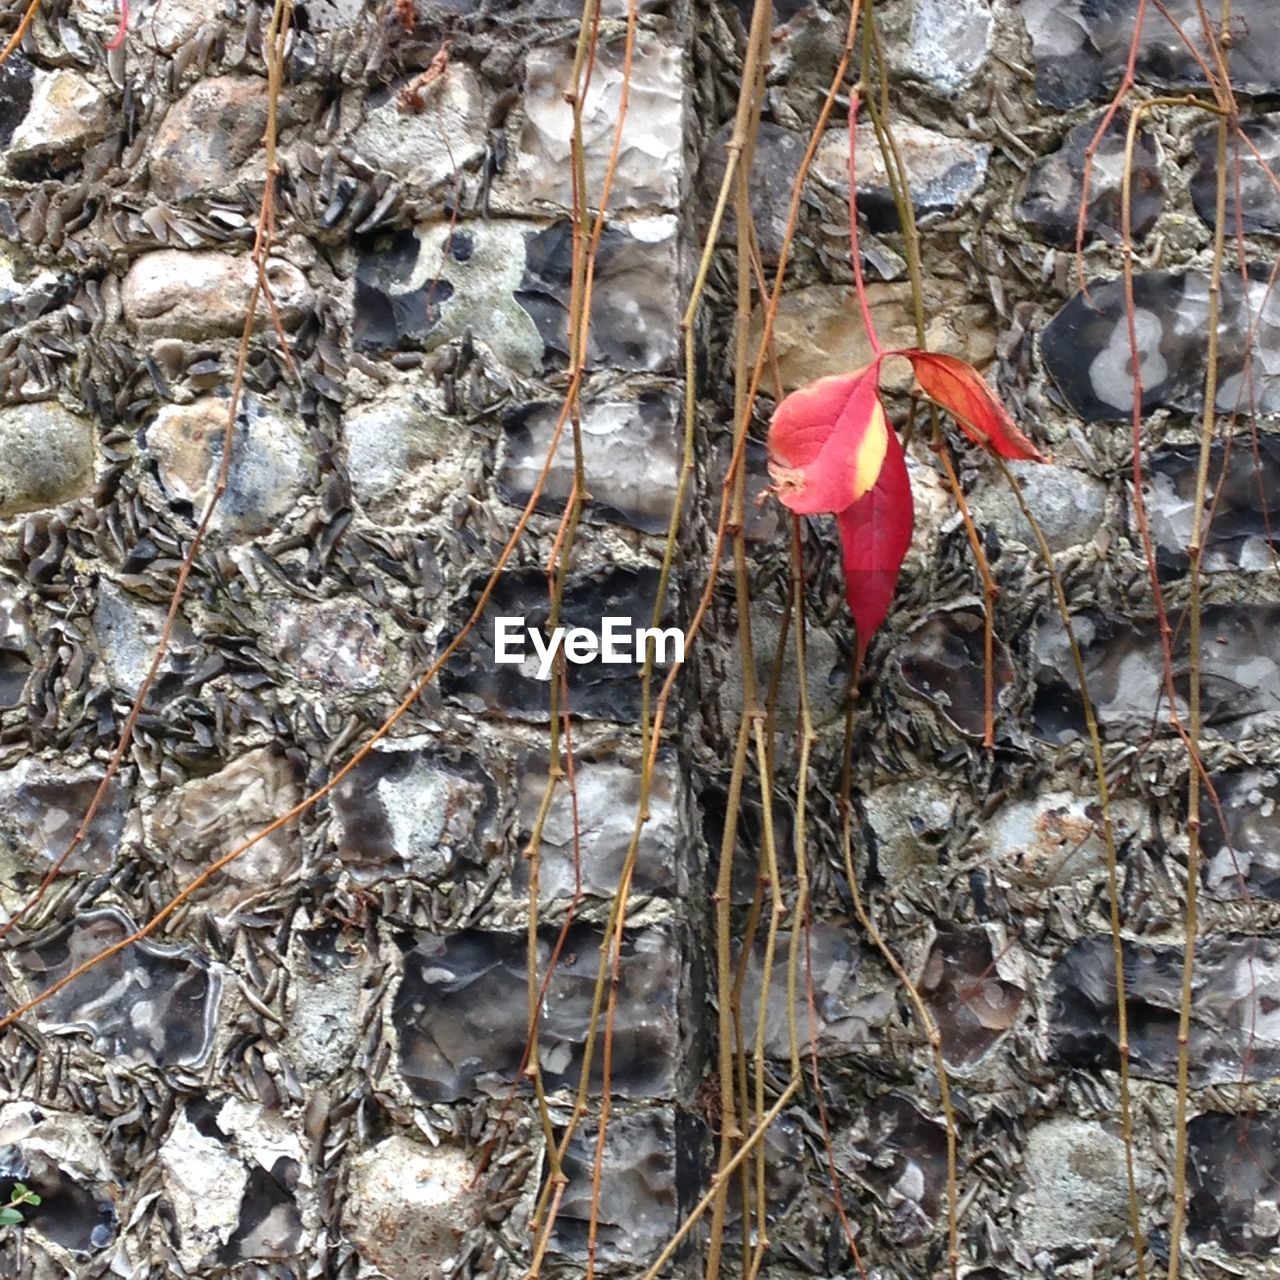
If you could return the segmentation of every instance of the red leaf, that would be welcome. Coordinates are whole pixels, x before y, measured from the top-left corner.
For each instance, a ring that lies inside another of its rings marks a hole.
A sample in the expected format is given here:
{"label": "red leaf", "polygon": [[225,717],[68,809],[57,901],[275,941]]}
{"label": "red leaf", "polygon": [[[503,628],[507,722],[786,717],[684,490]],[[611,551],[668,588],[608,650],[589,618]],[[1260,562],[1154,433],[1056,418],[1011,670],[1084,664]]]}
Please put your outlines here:
{"label": "red leaf", "polygon": [[901,565],[911,541],[914,519],[913,501],[904,452],[895,432],[888,431],[885,459],[874,487],[858,501],[837,515],[847,598],[856,625],[858,658],[860,663],[872,639],[886,617],[895,592]]}
{"label": "red leaf", "polygon": [[780,502],[799,515],[840,512],[872,489],[884,460],[889,432],[877,391],[879,361],[856,373],[823,378],[787,396],[776,408],[769,431],[769,468]]}
{"label": "red leaf", "polygon": [[912,349],[900,352],[912,361],[916,376],[925,394],[953,416],[969,439],[1006,458],[1044,462],[1049,461],[1020,430],[982,376],[966,362],[952,356]]}

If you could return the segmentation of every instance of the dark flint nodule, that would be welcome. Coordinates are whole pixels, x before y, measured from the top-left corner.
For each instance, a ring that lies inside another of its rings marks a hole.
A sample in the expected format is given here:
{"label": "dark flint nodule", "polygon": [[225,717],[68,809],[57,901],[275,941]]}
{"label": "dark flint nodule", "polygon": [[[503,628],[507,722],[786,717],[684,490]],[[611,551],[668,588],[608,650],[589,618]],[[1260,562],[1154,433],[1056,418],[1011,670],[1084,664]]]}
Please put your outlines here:
{"label": "dark flint nodule", "polygon": [[564,1154],[563,1169],[568,1181],[557,1216],[551,1249],[578,1260],[587,1257],[592,1220],[598,1223],[594,1255],[599,1260],[633,1266],[645,1264],[657,1254],[678,1226],[682,1210],[698,1188],[700,1172],[691,1118],[671,1108],[648,1108],[641,1112],[611,1117],[605,1138],[601,1192],[598,1198],[592,1196],[598,1129],[590,1119],[578,1127]]}
{"label": "dark flint nodule", "polygon": [[[1020,11],[1031,40],[1038,98],[1053,107],[1071,108],[1111,91],[1121,80],[1127,61],[1139,0],[1022,0]],[[1168,0],[1163,6],[1147,5],[1135,69],[1138,82],[1178,88],[1204,88],[1204,77],[1196,57],[1213,65],[1201,32],[1201,0]],[[1280,91],[1280,26],[1276,22],[1275,0],[1234,0],[1230,24],[1232,87],[1241,94],[1272,94]],[[1190,51],[1168,18],[1172,18],[1187,36],[1196,52]],[[1215,24],[1218,16],[1217,6],[1209,6]]]}
{"label": "dark flint nodule", "polygon": [[943,1126],[925,1116],[910,1100],[899,1094],[887,1094],[874,1100],[856,1121],[856,1132],[841,1145],[837,1157],[838,1166],[848,1165],[860,1180],[870,1186],[882,1203],[894,1208],[891,1238],[895,1244],[914,1245],[926,1242],[940,1211],[946,1180],[946,1132]]}
{"label": "dark flint nodule", "polygon": [[421,242],[414,230],[409,229],[361,243],[356,274],[353,338],[358,349],[373,353],[403,350],[421,344],[439,322],[442,305],[453,295],[453,286],[445,279],[431,279],[418,288],[404,289],[420,262]]}
{"label": "dark flint nodule", "polygon": [[[1235,742],[1280,727],[1280,659],[1274,639],[1280,624],[1280,605],[1217,605],[1204,608],[1202,616],[1202,713],[1207,736]],[[1164,670],[1156,620],[1083,611],[1073,616],[1073,627],[1083,655],[1089,688],[1103,737],[1117,741],[1132,735],[1172,734],[1163,698]],[[1033,711],[1034,732],[1045,741],[1064,743],[1083,733],[1083,716],[1073,663],[1059,622],[1050,618],[1042,623],[1035,645],[1037,691]],[[1179,714],[1186,717],[1188,629],[1178,630],[1173,656]]]}
{"label": "dark flint nodule", "polygon": [[1202,818],[1203,882],[1207,891],[1219,899],[1240,900],[1248,897],[1280,902],[1280,768],[1267,766],[1237,768],[1212,776],[1216,798],[1202,792],[1201,814]]}
{"label": "dark flint nodule", "polygon": [[[677,295],[668,273],[655,264],[655,252],[670,252],[671,241],[647,242],[621,226],[605,226],[597,255],[588,348],[588,363],[626,371],[664,371],[674,366],[678,330]],[[572,271],[573,234],[571,221],[562,220],[530,236],[526,242],[526,268],[515,300],[530,314],[544,342],[550,364],[565,364],[568,354],[567,340]]]}
{"label": "dark flint nodule", "polygon": [[[1273,183],[1272,176],[1280,171],[1280,113],[1244,122],[1239,126],[1248,142],[1234,132],[1228,137],[1225,218],[1225,230],[1229,236],[1241,229],[1245,232],[1280,232],[1280,192]],[[1194,149],[1198,164],[1189,184],[1196,213],[1212,226],[1215,220],[1217,197],[1217,125],[1209,125],[1195,136]],[[1272,170],[1269,176],[1263,163]]]}
{"label": "dark flint nodule", "polygon": [[[525,650],[528,660],[525,665],[495,663],[495,617],[517,617],[546,634],[549,606],[546,577],[539,569],[519,569],[503,574],[478,625],[440,674],[440,688],[446,697],[476,712],[489,712],[515,720],[545,724],[550,713],[550,681],[535,678],[536,653],[526,636]],[[651,626],[659,575],[657,569],[615,569],[568,579],[559,623],[567,628],[584,627],[598,635],[602,617],[627,617],[626,633]],[[638,719],[641,708],[641,663],[605,664],[598,660],[582,664],[566,663],[569,711],[577,717],[631,724]],[[452,637],[453,631],[440,637],[441,650]],[[672,626],[669,607],[660,625]],[[459,613],[458,624],[470,611],[469,602]],[[473,585],[477,595],[483,584],[483,578]],[[666,664],[654,664],[658,673]]]}
{"label": "dark flint nodule", "polygon": [[84,1259],[107,1248],[115,1238],[119,1223],[115,1207],[103,1188],[87,1185],[40,1148],[26,1146],[20,1141],[0,1146],[0,1203],[7,1202],[14,1186],[20,1182],[42,1198],[40,1205],[23,1205],[21,1211],[24,1226],[36,1234]]}
{"label": "dark flint nodule", "polygon": [[[1086,149],[1091,145],[1103,117],[1097,116],[1069,130],[1058,149],[1033,165],[1016,212],[1046,242],[1063,247],[1075,246],[1080,202],[1083,193]],[[1117,113],[1099,145],[1091,171],[1085,221],[1085,244],[1095,237],[1113,245],[1120,242],[1122,234],[1121,187],[1128,118],[1124,111]],[[1164,204],[1165,190],[1159,171],[1159,155],[1148,132],[1139,130],[1132,157],[1131,232],[1134,241],[1140,241],[1150,232]]]}
{"label": "dark flint nodule", "polygon": [[[1275,562],[1275,549],[1280,539],[1280,436],[1259,432],[1255,437],[1244,427],[1237,430],[1230,442],[1215,442],[1210,459],[1212,519],[1203,535],[1203,569],[1209,572],[1271,569]],[[1178,575],[1187,573],[1190,563],[1186,550],[1192,531],[1199,445],[1175,445],[1153,450],[1147,468],[1146,507],[1161,570]]]}
{"label": "dark flint nodule", "polygon": [[1237,1115],[1211,1111],[1194,1117],[1188,1123],[1188,1171],[1190,1190],[1188,1230],[1191,1240],[1198,1243],[1212,1242],[1234,1256],[1274,1257],[1280,1242],[1280,1116],[1262,1111],[1245,1111]]}
{"label": "dark flint nodule", "polygon": [[[1204,941],[1196,948],[1196,992],[1190,1028],[1190,1076],[1193,1086],[1226,1085],[1271,1078],[1280,1070],[1280,1045],[1270,1007],[1280,970],[1280,945],[1274,940],[1243,936],[1226,936]],[[1048,984],[1052,999],[1050,1059],[1058,1065],[1089,1070],[1114,1070],[1118,1062],[1114,957],[1110,935],[1092,935],[1073,943],[1052,968]],[[1124,940],[1124,958],[1129,1016],[1130,1063],[1135,1076],[1173,1084],[1177,1074],[1179,1009],[1181,997],[1182,946],[1150,945]]]}
{"label": "dark flint nodule", "polygon": [[7,146],[29,109],[33,93],[34,66],[20,51],[15,51],[0,67],[0,146]]}
{"label": "dark flint nodule", "polygon": [[[392,1019],[399,1037],[399,1072],[412,1093],[428,1102],[446,1102],[477,1095],[482,1078],[486,1089],[503,1092],[515,1081],[528,1036],[527,1007],[520,994],[527,989],[525,938],[475,930],[444,937],[423,937],[405,958],[405,971],[392,1003]],[[668,930],[656,927],[628,930],[623,946],[613,1042],[612,1089],[621,1098],[672,1097],[677,1085],[680,948]],[[572,928],[547,989],[540,1035],[543,1078],[549,1090],[577,1086],[590,1017],[603,933],[591,926]],[[601,1080],[601,1054],[593,1054],[592,1082],[597,1091]],[[554,933],[542,942],[541,970],[548,964]]]}
{"label": "dark flint nodule", "polygon": [[944,1055],[953,1064],[966,1065],[979,1059],[1014,1023],[1025,998],[1024,990],[996,975],[996,959],[990,937],[982,930],[963,931],[940,931],[925,967],[920,988],[932,1011],[941,1036]]}
{"label": "dark flint nodule", "polygon": [[[902,676],[908,687],[939,708],[956,729],[971,736],[981,735],[985,726],[983,629],[980,614],[963,611],[937,611],[910,633],[901,645],[899,663]],[[998,704],[1002,692],[1013,685],[1014,671],[1008,652],[997,637],[995,644],[995,695]]]}
{"label": "dark flint nodule", "polygon": [[454,872],[459,861],[482,866],[493,832],[493,817],[498,808],[497,786],[477,757],[464,753],[452,753],[429,746],[424,738],[380,742],[364,763],[340,782],[332,797],[340,857],[360,884],[407,876],[435,882]]}
{"label": "dark flint nodule", "polygon": [[[210,1051],[222,984],[221,972],[212,968],[207,958],[187,945],[171,945],[142,941],[108,958],[76,981],[48,998],[33,1015],[45,1035],[91,1032],[96,1052],[113,1058],[156,1066],[201,1067]],[[33,986],[45,988],[135,929],[134,924],[114,907],[86,913],[23,947],[17,957]]]}
{"label": "dark flint nodule", "polygon": [[[1045,366],[1071,410],[1087,422],[1129,421],[1133,402],[1133,359],[1123,280],[1091,282],[1088,297],[1078,292],[1059,311],[1042,333],[1041,350]],[[1195,413],[1203,404],[1209,300],[1208,276],[1200,272],[1148,272],[1133,277],[1134,323],[1144,413],[1162,406]],[[1280,414],[1280,296],[1268,284],[1271,267],[1257,262],[1250,267],[1247,291],[1235,269],[1223,273],[1219,318],[1217,409],[1224,413]],[[1253,337],[1251,360],[1245,360]]]}

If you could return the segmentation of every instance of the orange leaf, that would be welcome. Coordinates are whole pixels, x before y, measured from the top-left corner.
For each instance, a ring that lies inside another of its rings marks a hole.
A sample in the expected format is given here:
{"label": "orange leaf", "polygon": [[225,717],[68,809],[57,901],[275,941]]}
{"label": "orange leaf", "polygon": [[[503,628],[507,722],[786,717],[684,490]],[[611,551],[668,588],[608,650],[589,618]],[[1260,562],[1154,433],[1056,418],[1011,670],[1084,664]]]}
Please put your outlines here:
{"label": "orange leaf", "polygon": [[956,357],[914,349],[898,352],[910,359],[921,387],[927,396],[952,415],[965,434],[976,443],[1005,458],[1045,462],[1049,461],[1019,429],[985,380],[973,367]]}
{"label": "orange leaf", "polygon": [[888,431],[885,459],[874,487],[859,500],[837,515],[847,600],[856,625],[858,658],[860,663],[874,635],[887,615],[895,592],[902,562],[911,542],[914,519],[913,501],[904,452],[895,432]]}
{"label": "orange leaf", "polygon": [[769,469],[780,501],[796,514],[808,515],[843,511],[873,487],[884,460],[889,434],[877,391],[879,361],[856,373],[823,378],[788,395],[776,408],[769,430]]}

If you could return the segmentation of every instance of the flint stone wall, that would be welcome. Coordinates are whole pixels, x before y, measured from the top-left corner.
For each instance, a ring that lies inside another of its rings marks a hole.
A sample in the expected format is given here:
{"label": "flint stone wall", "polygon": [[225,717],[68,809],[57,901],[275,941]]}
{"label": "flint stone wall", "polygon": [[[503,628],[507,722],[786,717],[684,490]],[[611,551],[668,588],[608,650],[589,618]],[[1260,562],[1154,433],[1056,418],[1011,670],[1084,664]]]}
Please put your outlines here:
{"label": "flint stone wall", "polygon": [[[148,917],[190,876],[326,780],[461,626],[542,464],[564,388],[571,251],[568,84],[580,7],[572,0],[417,0],[411,25],[362,0],[299,0],[283,100],[278,238],[267,270],[295,370],[260,312],[226,492],[124,768],[62,880],[0,959],[9,1007]],[[547,614],[545,563],[573,477],[567,449],[479,631],[367,764],[223,874],[159,933],[68,988],[6,1038],[0,1062],[0,1190],[21,1179],[45,1196],[24,1230],[0,1233],[0,1268],[15,1277],[521,1276],[541,1169],[538,1118],[512,1086],[525,1042],[526,841],[541,799],[550,697],[530,672],[492,664],[492,617]],[[124,49],[106,52],[118,11],[104,0],[50,0],[0,79],[0,902],[13,911],[75,830],[147,668],[182,552],[216,476],[264,172],[262,6],[137,5]],[[1015,505],[976,452],[962,453],[962,477],[998,576],[998,749],[981,752],[981,638],[974,572],[931,454],[910,449],[919,527],[858,731],[860,871],[939,1025],[958,1094],[969,1277],[1118,1275],[1128,1264],[1102,850],[1078,703],[1042,574]],[[1085,144],[1123,65],[1134,4],[889,0],[879,10],[924,243],[929,344],[981,364],[1055,464],[1020,470],[1067,582],[1113,769],[1128,779],[1118,799],[1142,1187],[1154,1254],[1167,1247],[1185,760],[1157,720],[1158,644],[1127,491],[1128,342],[1113,285],[1076,297],[1071,253]],[[1191,1247],[1243,1277],[1272,1275],[1280,1239],[1273,1086],[1280,1041],[1275,1015],[1280,693],[1269,493],[1280,457],[1264,416],[1256,463],[1232,454],[1207,555],[1206,750],[1226,821],[1208,820],[1204,943],[1193,1042]],[[649,623],[681,456],[679,314],[725,155],[749,4],[643,2],[629,112],[599,261],[583,415],[590,502],[565,599],[565,621],[594,626],[605,613]],[[731,585],[726,582],[670,719],[675,731],[659,761],[623,955],[597,1268],[638,1275],[701,1192],[713,1163],[708,852],[719,843],[740,694]],[[842,1196],[876,1276],[926,1276],[943,1267],[945,1141],[930,1064],[901,992],[852,922],[830,805],[819,794],[813,815],[815,1039]],[[1148,119],[1136,149],[1139,329],[1152,441],[1149,504],[1171,606],[1183,603],[1214,165],[1201,118],[1177,111]],[[639,690],[634,667],[572,670],[577,821],[561,792],[542,833],[542,963],[582,889],[545,1006],[541,1066],[563,1125],[584,1047],[600,937],[637,804]],[[847,130],[832,124],[811,175],[775,340],[784,390],[866,358],[847,262]],[[761,256],[777,262],[789,187],[846,29],[836,6],[779,0],[752,199]],[[851,1274],[812,1106],[797,1103],[771,1132],[771,1277]],[[714,266],[700,334],[698,470],[668,615],[680,621],[701,588],[731,426],[732,268]],[[1233,408],[1245,374],[1237,311],[1261,306],[1255,373],[1261,415],[1280,406],[1280,340],[1266,277],[1280,203],[1246,158],[1238,198],[1254,271],[1227,280],[1220,409]],[[808,645],[819,793],[835,788],[850,637],[832,529],[816,520],[804,546],[816,614]],[[906,267],[883,172],[862,137],[863,250],[882,334],[912,341]],[[1275,19],[1240,0],[1234,58],[1250,135],[1268,157],[1280,153]],[[751,515],[753,629],[765,679],[785,606],[788,527],[768,505]],[[588,188],[602,180],[622,73],[625,3],[606,0],[586,128]],[[585,1270],[598,1074],[544,1276]],[[1087,221],[1091,273],[1118,271],[1118,133],[1099,153]],[[1193,85],[1196,68],[1152,25],[1138,67],[1149,83]],[[747,788],[734,910],[751,901],[760,815]],[[449,70],[418,112],[398,97],[449,39]],[[786,1074],[786,985],[776,973],[764,1042]],[[748,456],[752,494],[764,487],[765,396]],[[783,678],[779,722],[794,725],[798,690]],[[760,956],[747,965],[747,1007],[762,981]],[[671,1273],[698,1273],[698,1239]]]}

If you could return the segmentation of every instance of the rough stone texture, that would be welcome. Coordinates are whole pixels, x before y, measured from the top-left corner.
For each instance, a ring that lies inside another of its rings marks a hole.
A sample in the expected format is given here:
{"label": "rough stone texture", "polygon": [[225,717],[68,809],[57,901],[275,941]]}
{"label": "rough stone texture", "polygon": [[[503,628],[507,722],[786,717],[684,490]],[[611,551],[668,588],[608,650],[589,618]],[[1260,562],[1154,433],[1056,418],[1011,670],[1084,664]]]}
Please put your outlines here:
{"label": "rough stone texture", "polygon": [[372,100],[366,117],[353,136],[354,145],[369,163],[392,172],[400,179],[428,189],[451,178],[460,167],[470,166],[484,151],[484,103],[479,83],[473,71],[464,64],[450,68],[440,83],[425,90],[422,109],[408,112],[402,110],[397,97],[408,89],[408,83],[381,91]]}
{"label": "rough stone texture", "polygon": [[[873,353],[863,329],[853,290],[830,285],[815,285],[783,295],[773,331],[783,389],[790,391],[814,379],[868,365]],[[930,282],[926,290],[927,342],[930,348],[961,357],[979,366],[988,362],[996,349],[989,308],[970,298],[963,286],[949,281]],[[906,347],[917,345],[909,284],[868,284],[868,295],[874,321],[885,346]],[[903,360],[886,365],[884,386],[905,391],[912,383],[911,367]],[[753,334],[757,343],[763,317],[753,317]]]}
{"label": "rough stone texture", "polygon": [[[1037,91],[1042,100],[1054,107],[1072,107],[1113,87],[1120,80],[1128,57],[1138,0],[1111,0],[1100,8],[1087,0],[1023,0],[1021,8],[1035,57]],[[1272,94],[1280,87],[1280,66],[1275,57],[1278,37],[1269,0],[1238,0],[1232,6],[1233,33],[1232,82],[1237,92]],[[1197,57],[1204,56],[1193,40],[1189,50],[1163,13],[1152,6],[1147,8],[1138,46],[1137,75],[1145,82],[1173,88],[1200,87],[1204,83]],[[1196,0],[1169,0],[1164,10],[1183,31],[1197,32],[1200,16]]]}
{"label": "rough stone texture", "polygon": [[[547,577],[571,484],[572,417],[543,493],[473,635],[426,690],[413,689],[470,616],[541,467],[567,385],[574,241],[566,100],[581,0],[298,0],[286,64],[270,284],[289,350],[264,306],[251,333],[228,481],[118,779],[48,898],[0,946],[0,1005],[12,1006],[133,930],[216,858],[313,788],[337,784],[172,913],[5,1035],[0,1060],[0,1198],[21,1178],[46,1197],[18,1230],[0,1230],[0,1275],[205,1280],[517,1280],[526,1273],[547,1152],[573,1115],[604,926],[621,875],[631,873],[594,1257],[600,1280],[636,1280],[709,1185],[720,1133],[713,874],[732,805],[739,819],[727,900],[736,948],[757,902],[760,922],[742,966],[750,1094],[759,994],[765,1107],[789,1077],[794,1018],[806,1081],[765,1138],[770,1280],[856,1275],[831,1183],[873,1280],[946,1275],[946,1136],[932,1058],[913,1005],[855,917],[837,806],[853,639],[831,520],[801,522],[810,743],[806,854],[811,928],[797,927],[799,678],[790,590],[791,520],[766,491],[764,433],[776,387],[770,361],[745,447],[748,610],[772,786],[761,791],[754,741],[741,793],[729,785],[744,690],[732,544],[672,702],[638,839],[644,703],[636,663],[571,667],[553,718],[551,680],[491,662],[495,615],[551,621]],[[64,849],[117,742],[217,468],[248,298],[263,176],[264,6],[137,0],[116,52],[117,0],[47,2],[0,85],[0,655],[0,926]],[[960,1274],[966,1280],[1116,1280],[1133,1275],[1116,1099],[1118,1052],[1105,842],[1073,665],[1030,534],[996,467],[943,423],[994,579],[995,743],[983,748],[983,590],[904,362],[886,365],[888,415],[905,431],[918,524],[889,620],[864,660],[851,742],[853,864],[868,909],[925,1002],[951,1073],[961,1175]],[[1054,463],[1012,467],[1044,525],[1079,633],[1112,786],[1148,1276],[1167,1254],[1188,767],[1161,705],[1160,639],[1136,522],[1127,437],[1130,356],[1119,287],[1117,121],[1096,161],[1080,294],[1072,250],[1084,152],[1123,66],[1137,0],[885,0],[875,6],[921,238],[928,344],[972,359]],[[1192,1066],[1188,1274],[1272,1280],[1280,1247],[1276,1157],[1280,715],[1273,497],[1277,479],[1276,194],[1243,147],[1238,198],[1249,284],[1229,243],[1205,575],[1204,853]],[[641,0],[632,98],[596,267],[580,422],[587,487],[560,622],[651,621],[685,432],[681,317],[730,138],[750,0]],[[1143,477],[1185,717],[1189,520],[1203,376],[1215,150],[1193,110],[1159,108],[1143,121],[1134,191],[1139,354],[1148,411]],[[802,196],[775,338],[782,390],[869,359],[850,283],[845,107],[850,72]],[[794,176],[844,42],[845,3],[775,0],[751,202],[766,281],[778,260]],[[694,455],[663,622],[688,624],[705,585],[734,421],[735,226],[731,217],[695,324]],[[863,262],[885,342],[915,345],[907,253],[865,112],[857,128]],[[598,1041],[542,1280],[586,1273],[604,1068]],[[1265,157],[1275,156],[1276,26],[1271,0],[1235,0],[1232,59],[1243,128]],[[619,111],[628,0],[606,0],[584,117],[586,204],[595,209]],[[1196,66],[1150,4],[1135,97],[1194,85]],[[542,1017],[537,1065],[550,1096],[540,1116],[523,1070],[532,932]],[[696,1230],[663,1279],[703,1276],[705,1233]],[[405,717],[354,771],[336,774],[402,700]],[[745,1230],[736,1177],[726,1214],[730,1274]],[[547,793],[552,725],[574,764]],[[775,884],[783,907],[773,957],[764,954]],[[762,874],[766,803],[780,866]],[[55,83],[87,110],[54,113]],[[1194,0],[1168,8],[1195,33]]]}
{"label": "rough stone texture", "polygon": [[[163,250],[138,258],[122,284],[122,297],[126,319],[143,336],[197,339],[235,335],[240,331],[258,271],[249,257],[215,253],[187,253],[176,250]],[[273,295],[280,318],[285,325],[296,325],[312,302],[311,290],[300,270],[282,259],[273,259],[266,264],[265,275]],[[261,330],[272,326],[271,312],[265,307],[257,311],[256,327]]]}
{"label": "rough stone texture", "polygon": [[1107,1239],[1123,1231],[1128,1201],[1122,1141],[1095,1122],[1060,1116],[1036,1126],[1027,1135],[1022,1172],[1030,1189],[1019,1208],[1019,1232],[1028,1248],[1059,1248],[1086,1239]]}
{"label": "rough stone texture", "polygon": [[196,195],[217,193],[234,181],[242,166],[259,152],[259,146],[267,121],[267,84],[261,78],[215,77],[197,83],[169,109],[156,135],[149,163],[153,191],[161,200],[179,200]]}
{"label": "rough stone texture", "polygon": [[[213,517],[212,526],[242,537],[263,533],[277,526],[299,497],[311,490],[316,474],[315,456],[301,422],[284,420],[258,401],[242,403],[237,414],[226,490]],[[229,403],[226,398],[208,395],[188,405],[166,405],[148,428],[144,440],[157,466],[160,483],[170,501],[188,506],[197,519],[202,516],[219,474]]]}
{"label": "rough stone texture", "polygon": [[12,515],[87,496],[92,485],[95,454],[93,424],[89,419],[69,413],[57,402],[46,401],[0,408],[0,515]]}
{"label": "rough stone texture", "polygon": [[[628,115],[622,133],[611,201],[612,207],[674,209],[678,202],[682,161],[681,126],[685,92],[682,51],[670,43],[642,36],[633,55]],[[527,59],[523,101],[526,119],[518,164],[526,200],[572,208],[573,194],[569,141],[572,136],[572,110],[564,98],[571,81],[573,58],[571,47],[535,49]],[[584,103],[582,124],[585,155],[585,180],[589,191],[601,190],[613,140],[622,83],[622,62],[615,47],[598,59]]]}
{"label": "rough stone texture", "polygon": [[59,71],[35,78],[31,102],[26,115],[9,140],[7,154],[10,165],[22,169],[38,162],[60,165],[88,144],[102,138],[107,130],[110,118],[110,107],[104,94],[91,82],[75,72]]}
{"label": "rough stone texture", "polygon": [[[929,216],[954,213],[980,189],[986,176],[991,147],[911,124],[904,124],[894,131],[908,175],[915,214],[927,225]],[[878,146],[873,126],[866,122],[858,124],[855,149],[859,212],[874,232],[897,230],[898,219],[884,161]],[[849,136],[848,128],[828,129],[814,158],[812,175],[847,200]]]}

